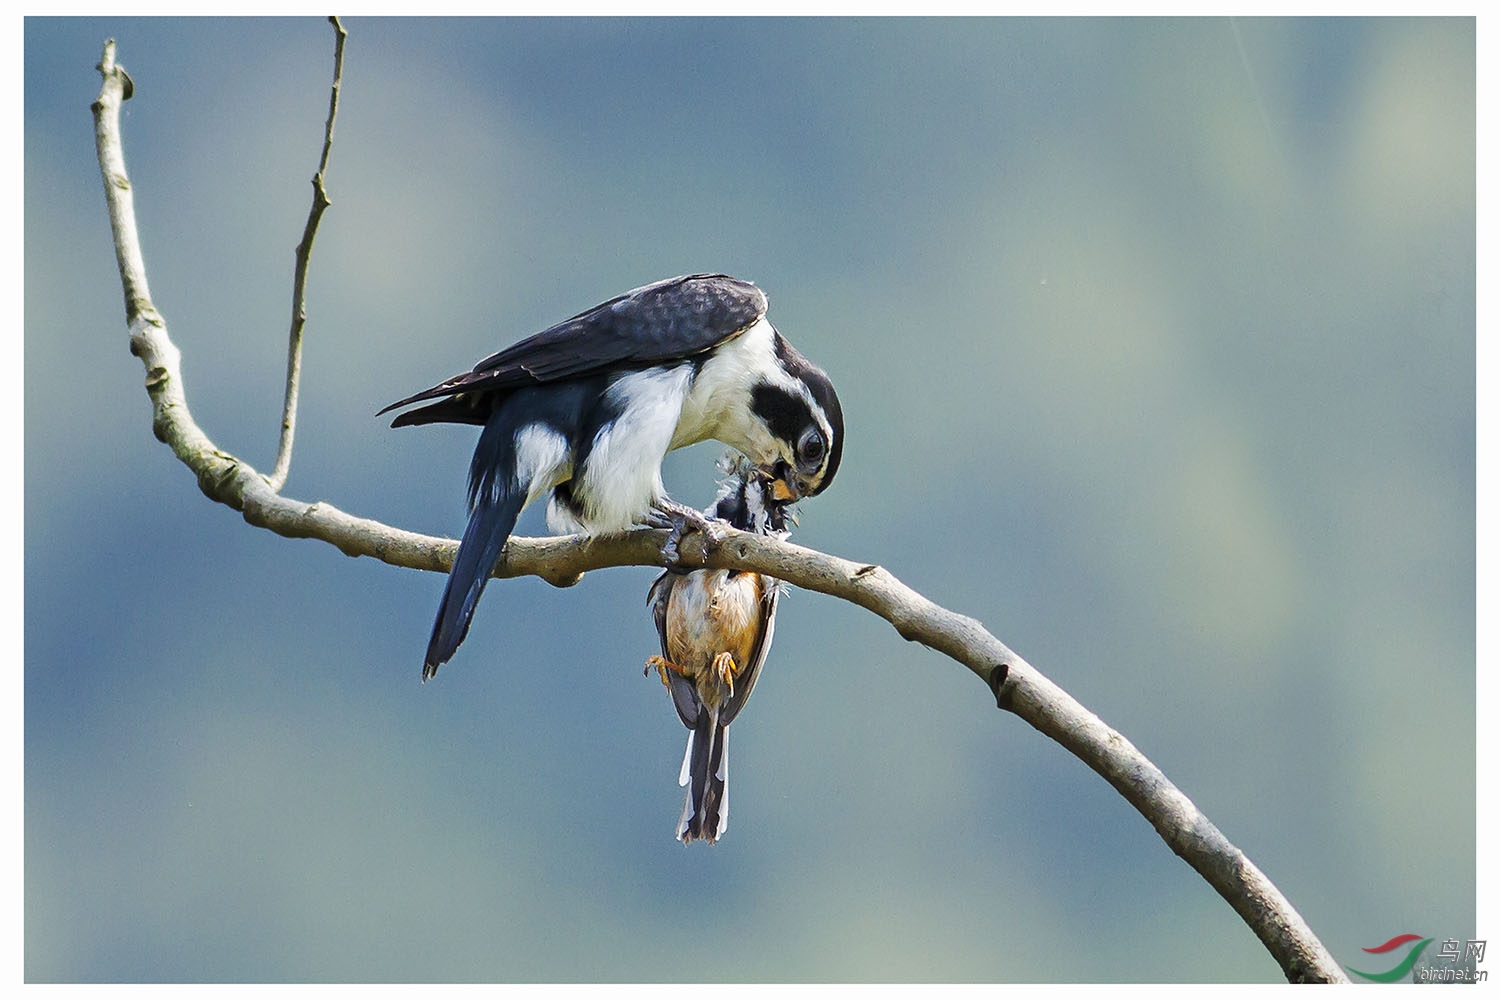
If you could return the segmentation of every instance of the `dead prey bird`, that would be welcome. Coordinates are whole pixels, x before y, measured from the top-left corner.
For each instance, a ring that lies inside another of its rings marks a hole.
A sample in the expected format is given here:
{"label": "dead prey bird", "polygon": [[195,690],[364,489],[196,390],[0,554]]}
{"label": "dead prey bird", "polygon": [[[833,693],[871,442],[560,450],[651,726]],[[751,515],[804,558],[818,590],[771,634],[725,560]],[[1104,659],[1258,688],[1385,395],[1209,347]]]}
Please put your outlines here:
{"label": "dead prey bird", "polygon": [[[751,695],[771,644],[781,581],[753,572],[727,569],[668,570],[655,580],[648,594],[663,653],[647,660],[647,673],[654,667],[671,694],[679,718],[690,731],[678,783],[689,788],[675,835],[686,844],[701,838],[713,844],[727,827],[727,729]],[[743,459],[729,466],[729,474],[714,505],[704,513],[724,520],[737,529],[783,538],[788,535],[789,505],[794,498],[782,483]]]}

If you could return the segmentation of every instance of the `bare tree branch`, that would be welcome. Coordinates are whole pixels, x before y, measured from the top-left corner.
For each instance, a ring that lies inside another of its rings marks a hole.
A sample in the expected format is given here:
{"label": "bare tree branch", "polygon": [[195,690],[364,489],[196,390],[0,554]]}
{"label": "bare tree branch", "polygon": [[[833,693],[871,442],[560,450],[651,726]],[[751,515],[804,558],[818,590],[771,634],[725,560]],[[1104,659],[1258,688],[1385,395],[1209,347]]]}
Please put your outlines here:
{"label": "bare tree branch", "polygon": [[324,184],[331,149],[340,93],[344,51],[347,34],[336,16],[329,16],[336,35],[333,78],[323,146],[318,169],[312,180],[313,199],[302,238],[295,251],[292,315],[289,339],[285,396],[278,451],[273,470],[268,479],[271,489],[279,494],[288,477],[294,438],[297,407],[300,387],[303,330],[306,322],[306,282],[313,242],[323,212],[330,204]]}
{"label": "bare tree branch", "polygon": [[[1203,876],[1250,926],[1292,982],[1346,982],[1348,978],[1294,908],[1257,867],[1141,752],[987,631],[977,620],[942,608],[905,585],[882,567],[850,561],[775,539],[726,529],[726,540],[706,549],[701,534],[691,534],[680,544],[683,557],[710,567],[752,570],[859,605],[890,622],[901,636],[954,658],[983,680],[997,703],[1067,749],[1104,778],[1149,821],[1169,847]],[[98,151],[125,300],[131,350],[146,366],[146,389],[153,405],[153,430],[196,475],[200,489],[210,498],[242,512],[246,521],[287,537],[321,539],[351,556],[371,556],[392,565],[441,572],[450,571],[457,542],[417,534],[351,515],[323,502],[308,503],[287,498],[251,466],[216,447],[192,420],[183,389],[179,355],[148,292],[119,134],[119,105],[133,93],[130,79],[116,63],[114,41],[108,41],[99,67],[104,84],[93,107]],[[534,575],[558,586],[573,585],[586,570],[623,565],[661,566],[665,532],[642,529],[615,535],[534,539],[511,537],[493,574],[498,577]],[[288,425],[296,392],[289,384]],[[345,36],[335,21],[340,57]]]}

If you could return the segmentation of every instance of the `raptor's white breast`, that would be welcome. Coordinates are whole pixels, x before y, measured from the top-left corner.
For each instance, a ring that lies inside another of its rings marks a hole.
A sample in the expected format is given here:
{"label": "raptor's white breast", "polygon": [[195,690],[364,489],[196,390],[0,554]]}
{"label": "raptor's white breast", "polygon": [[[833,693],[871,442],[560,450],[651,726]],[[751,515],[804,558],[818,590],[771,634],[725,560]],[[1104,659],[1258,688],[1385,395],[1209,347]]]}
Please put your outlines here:
{"label": "raptor's white breast", "polygon": [[687,394],[671,444],[673,449],[713,438],[741,451],[758,463],[767,464],[777,457],[775,444],[765,427],[750,411],[751,390],[759,382],[774,378],[780,371],[774,348],[775,329],[764,316],[740,335],[718,347],[702,365]]}
{"label": "raptor's white breast", "polygon": [[691,365],[684,363],[670,369],[656,368],[626,374],[612,383],[605,393],[620,415],[597,431],[581,470],[575,470],[573,494],[582,505],[584,525],[592,532],[621,531],[641,521],[653,501],[664,494],[659,468],[672,443],[692,377]]}

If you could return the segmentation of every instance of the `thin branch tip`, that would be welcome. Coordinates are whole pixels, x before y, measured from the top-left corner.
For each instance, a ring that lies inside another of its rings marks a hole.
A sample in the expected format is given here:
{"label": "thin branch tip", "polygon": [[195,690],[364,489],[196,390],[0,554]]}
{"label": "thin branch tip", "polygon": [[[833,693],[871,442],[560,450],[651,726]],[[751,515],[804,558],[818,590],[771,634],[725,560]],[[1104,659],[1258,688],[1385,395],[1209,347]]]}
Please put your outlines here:
{"label": "thin branch tip", "polygon": [[[96,69],[107,84],[113,76],[121,81],[121,101],[128,100],[133,97],[134,88],[133,81],[127,72],[116,61],[116,43],[114,38],[106,40],[103,46],[101,60]],[[96,100],[90,108],[97,114],[100,109],[100,101]]]}
{"label": "thin branch tip", "polygon": [[294,268],[292,298],[292,314],[288,340],[286,378],[282,417],[279,427],[278,448],[272,472],[261,477],[273,492],[280,492],[287,481],[295,438],[301,374],[304,329],[307,317],[306,288],[314,241],[323,212],[332,204],[325,187],[325,178],[330,156],[341,87],[345,32],[335,15],[328,18],[336,32],[333,78],[321,152],[317,169],[312,179],[313,196],[302,238],[294,250]]}

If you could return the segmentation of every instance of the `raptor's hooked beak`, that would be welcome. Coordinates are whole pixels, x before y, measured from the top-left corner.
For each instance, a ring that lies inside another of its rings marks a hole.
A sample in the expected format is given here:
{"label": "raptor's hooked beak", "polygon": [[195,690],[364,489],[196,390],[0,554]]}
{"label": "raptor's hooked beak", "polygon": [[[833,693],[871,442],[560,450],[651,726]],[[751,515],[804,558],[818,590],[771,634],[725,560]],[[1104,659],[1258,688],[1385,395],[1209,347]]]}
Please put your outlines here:
{"label": "raptor's hooked beak", "polygon": [[784,503],[799,500],[802,495],[795,473],[785,461],[778,461],[773,466],[761,469],[769,480],[770,495],[775,501]]}

